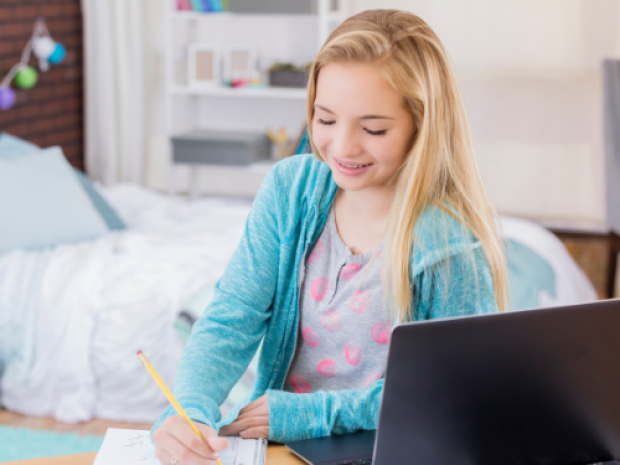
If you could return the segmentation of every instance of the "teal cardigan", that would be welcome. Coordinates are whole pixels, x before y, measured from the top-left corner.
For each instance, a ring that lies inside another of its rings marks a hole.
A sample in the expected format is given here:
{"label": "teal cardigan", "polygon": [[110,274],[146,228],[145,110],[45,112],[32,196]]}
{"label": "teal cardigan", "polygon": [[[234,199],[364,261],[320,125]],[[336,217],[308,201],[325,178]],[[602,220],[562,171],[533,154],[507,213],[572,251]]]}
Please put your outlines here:
{"label": "teal cardigan", "polygon": [[[299,265],[320,235],[337,190],[328,166],[311,155],[300,155],[278,162],[267,176],[256,197],[241,241],[223,275],[216,285],[214,298],[201,318],[195,325],[179,365],[174,390],[175,396],[191,418],[217,429],[233,421],[242,407],[267,393],[269,402],[269,439],[282,442],[376,428],[383,385],[383,379],[366,388],[298,394],[282,391],[298,338],[299,306]],[[497,312],[491,275],[480,245],[472,234],[450,215],[429,207],[421,215],[414,228],[414,249],[411,257],[410,276],[415,321],[420,320]],[[248,397],[222,420],[219,409],[231,389],[245,371],[258,348],[264,339],[254,386]],[[154,426],[152,432],[175,411],[169,406]]]}

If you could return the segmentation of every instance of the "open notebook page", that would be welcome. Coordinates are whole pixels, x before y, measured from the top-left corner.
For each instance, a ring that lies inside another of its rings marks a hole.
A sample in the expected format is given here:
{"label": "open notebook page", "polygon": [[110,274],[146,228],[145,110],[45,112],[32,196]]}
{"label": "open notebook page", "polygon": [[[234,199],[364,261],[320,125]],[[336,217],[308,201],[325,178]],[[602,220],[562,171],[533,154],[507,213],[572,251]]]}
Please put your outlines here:
{"label": "open notebook page", "polygon": [[[149,431],[138,430],[109,428],[93,465],[161,465],[157,457],[151,440]],[[267,441],[263,439],[249,439],[245,440],[238,437],[228,437],[229,446],[226,450],[219,452],[223,465],[263,465],[265,461],[267,445]]]}

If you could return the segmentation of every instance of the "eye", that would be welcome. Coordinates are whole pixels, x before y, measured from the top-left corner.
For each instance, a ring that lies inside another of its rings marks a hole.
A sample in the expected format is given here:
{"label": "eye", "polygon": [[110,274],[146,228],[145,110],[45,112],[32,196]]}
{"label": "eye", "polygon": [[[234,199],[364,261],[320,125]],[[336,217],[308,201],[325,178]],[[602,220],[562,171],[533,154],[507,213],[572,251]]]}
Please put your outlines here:
{"label": "eye", "polygon": [[387,130],[384,129],[384,130],[373,131],[366,128],[363,129],[369,134],[375,136],[380,136],[386,134]]}
{"label": "eye", "polygon": [[331,125],[335,124],[335,121],[327,121],[320,118],[318,118],[318,120],[319,124],[326,125]]}

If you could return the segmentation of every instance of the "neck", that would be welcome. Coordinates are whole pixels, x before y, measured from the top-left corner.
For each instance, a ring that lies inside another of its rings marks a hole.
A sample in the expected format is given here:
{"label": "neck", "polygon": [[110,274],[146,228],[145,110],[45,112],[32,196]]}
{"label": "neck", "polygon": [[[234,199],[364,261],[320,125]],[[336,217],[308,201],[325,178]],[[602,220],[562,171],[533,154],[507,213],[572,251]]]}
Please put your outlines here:
{"label": "neck", "polygon": [[381,223],[386,222],[388,217],[392,199],[392,191],[386,188],[376,189],[366,189],[359,191],[352,191],[338,190],[336,199],[337,203],[337,208],[339,211],[346,210],[347,216],[356,218],[362,222],[367,223]]}

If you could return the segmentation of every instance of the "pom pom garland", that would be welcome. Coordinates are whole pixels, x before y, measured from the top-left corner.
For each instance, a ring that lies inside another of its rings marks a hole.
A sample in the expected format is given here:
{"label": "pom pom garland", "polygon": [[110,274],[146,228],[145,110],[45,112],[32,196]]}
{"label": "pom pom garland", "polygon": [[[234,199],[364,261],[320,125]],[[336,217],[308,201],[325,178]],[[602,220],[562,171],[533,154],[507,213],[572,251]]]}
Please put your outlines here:
{"label": "pom pom garland", "polygon": [[6,110],[10,108],[15,104],[16,98],[15,92],[9,87],[0,88],[0,110]]}
{"label": "pom pom garland", "polygon": [[46,36],[41,36],[43,37],[38,37],[33,40],[33,50],[36,56],[40,59],[47,60],[52,55],[56,48],[56,44],[50,37]]}
{"label": "pom pom garland", "polygon": [[43,18],[38,18],[35,22],[33,34],[23,50],[20,62],[13,66],[4,78],[0,83],[0,111],[7,110],[14,106],[16,99],[15,92],[10,87],[10,83],[14,79],[17,86],[23,89],[30,89],[36,84],[38,77],[37,71],[32,67],[28,65],[31,58],[32,52],[38,59],[40,71],[44,72],[48,70],[51,64],[56,64],[61,62],[64,58],[66,54],[66,50],[63,45],[54,41],[48,31]]}
{"label": "pom pom garland", "polygon": [[47,59],[48,62],[52,64],[57,64],[61,62],[64,58],[66,54],[66,50],[64,46],[60,43],[55,43],[55,47],[53,52],[52,53]]}
{"label": "pom pom garland", "polygon": [[29,66],[25,66],[18,71],[15,76],[15,83],[21,88],[26,89],[30,89],[36,84],[38,76],[34,68]]}

